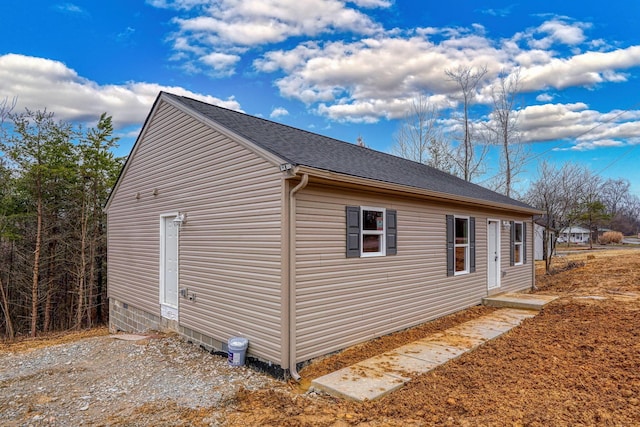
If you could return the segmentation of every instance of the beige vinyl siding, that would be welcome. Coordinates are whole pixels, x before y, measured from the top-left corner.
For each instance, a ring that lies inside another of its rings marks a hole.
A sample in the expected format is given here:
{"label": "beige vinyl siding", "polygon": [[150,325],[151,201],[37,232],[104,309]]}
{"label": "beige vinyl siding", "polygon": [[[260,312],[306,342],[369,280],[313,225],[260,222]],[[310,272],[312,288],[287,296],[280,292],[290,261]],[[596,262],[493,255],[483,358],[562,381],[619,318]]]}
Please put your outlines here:
{"label": "beige vinyl siding", "polygon": [[509,230],[501,230],[501,241],[502,269],[505,273],[501,280],[501,288],[492,291],[492,294],[503,292],[519,291],[531,288],[532,282],[533,272],[535,268],[535,263],[533,249],[533,223],[531,217],[520,217],[516,216],[509,219],[511,220],[526,223],[526,251],[527,259],[526,264],[510,266],[510,235]]}
{"label": "beige vinyl siding", "polygon": [[187,212],[187,221],[179,231],[179,286],[196,295],[195,302],[179,297],[179,321],[181,325],[224,342],[234,335],[249,337],[251,354],[280,364],[280,341],[281,319],[280,299],[281,277],[281,232],[282,178],[277,166],[269,163],[248,149],[166,103],[161,103],[146,128],[146,132],[137,145],[110,205],[108,214],[109,252],[109,296],[159,316],[159,269],[160,215],[178,212]]}
{"label": "beige vinyl siding", "polygon": [[[297,361],[302,361],[344,348],[350,345],[412,326],[480,303],[482,297],[487,295],[487,266],[486,253],[487,217],[496,218],[496,214],[489,214],[466,207],[446,205],[406,198],[383,196],[372,193],[356,192],[310,185],[297,195],[296,306],[297,335],[296,339]],[[363,258],[345,258],[345,209],[347,205],[397,209],[398,227],[398,254],[394,256]],[[446,276],[446,214],[476,217],[476,272],[452,277]]]}

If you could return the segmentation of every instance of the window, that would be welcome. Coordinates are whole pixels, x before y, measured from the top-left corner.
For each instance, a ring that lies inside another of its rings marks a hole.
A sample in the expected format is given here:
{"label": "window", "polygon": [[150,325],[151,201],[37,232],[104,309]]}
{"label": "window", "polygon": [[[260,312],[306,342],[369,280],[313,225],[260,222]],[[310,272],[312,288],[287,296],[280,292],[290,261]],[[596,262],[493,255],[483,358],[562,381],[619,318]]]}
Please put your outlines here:
{"label": "window", "polygon": [[523,222],[510,221],[510,266],[527,264],[527,224]]}
{"label": "window", "polygon": [[468,272],[469,251],[469,233],[468,218],[464,218],[456,217],[454,222],[455,234],[455,274],[466,273]]}
{"label": "window", "polygon": [[347,237],[346,242],[346,255],[348,258],[353,257],[366,257],[392,255],[397,254],[397,215],[395,210],[373,207],[346,206]]}
{"label": "window", "polygon": [[379,208],[361,207],[361,241],[362,252],[361,256],[366,256],[385,255],[385,246],[384,242],[385,234],[385,208]]}
{"label": "window", "polygon": [[514,261],[515,265],[519,265],[523,264],[524,247],[523,244],[524,240],[523,223],[521,222],[514,222]]}
{"label": "window", "polygon": [[447,275],[451,276],[475,272],[475,217],[465,217],[461,216],[447,215],[446,220],[447,254]]}

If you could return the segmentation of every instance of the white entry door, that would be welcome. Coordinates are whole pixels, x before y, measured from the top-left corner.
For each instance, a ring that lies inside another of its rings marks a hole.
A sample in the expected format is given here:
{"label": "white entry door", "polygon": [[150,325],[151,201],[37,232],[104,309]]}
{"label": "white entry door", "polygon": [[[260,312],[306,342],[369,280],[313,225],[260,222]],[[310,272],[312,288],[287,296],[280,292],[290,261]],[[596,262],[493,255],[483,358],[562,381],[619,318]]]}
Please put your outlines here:
{"label": "white entry door", "polygon": [[178,308],[178,226],[174,221],[175,215],[161,217],[160,266],[160,300],[162,311],[162,316],[173,320],[177,320]]}
{"label": "white entry door", "polygon": [[495,289],[500,287],[500,232],[499,221],[495,220],[488,220],[488,227],[487,253],[488,261],[488,290]]}

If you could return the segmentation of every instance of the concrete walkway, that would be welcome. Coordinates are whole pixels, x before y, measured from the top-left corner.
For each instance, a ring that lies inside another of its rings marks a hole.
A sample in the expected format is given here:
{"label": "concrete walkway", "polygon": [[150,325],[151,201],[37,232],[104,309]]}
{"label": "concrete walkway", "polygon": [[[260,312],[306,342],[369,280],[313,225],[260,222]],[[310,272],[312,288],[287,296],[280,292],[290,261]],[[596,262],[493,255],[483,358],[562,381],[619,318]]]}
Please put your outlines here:
{"label": "concrete walkway", "polygon": [[[406,345],[313,380],[311,386],[316,390],[322,391],[334,396],[357,401],[372,400],[379,398],[401,387],[415,376],[425,373],[434,368],[471,350],[519,325],[525,319],[534,317],[540,308],[557,297],[542,297],[536,296],[538,304],[532,309],[512,308],[503,308],[483,317],[458,325],[445,331]],[[526,304],[532,304],[532,296],[525,294],[506,294],[505,298],[511,300],[518,297],[522,300],[528,300]]]}

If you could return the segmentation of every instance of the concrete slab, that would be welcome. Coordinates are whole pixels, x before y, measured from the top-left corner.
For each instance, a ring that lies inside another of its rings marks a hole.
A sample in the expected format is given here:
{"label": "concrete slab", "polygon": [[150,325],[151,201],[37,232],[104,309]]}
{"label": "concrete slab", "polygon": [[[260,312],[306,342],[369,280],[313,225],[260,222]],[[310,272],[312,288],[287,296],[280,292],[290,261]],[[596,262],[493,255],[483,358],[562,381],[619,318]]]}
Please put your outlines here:
{"label": "concrete slab", "polygon": [[463,354],[471,349],[454,346],[450,346],[433,341],[427,338],[401,347],[395,350],[397,353],[425,361],[434,362],[437,364],[442,364]]}
{"label": "concrete slab", "polygon": [[535,316],[537,310],[504,308],[482,317],[459,325],[442,332],[400,347],[394,350],[371,358],[346,368],[313,380],[311,384],[315,389],[335,396],[358,401],[371,400],[384,396],[400,387],[414,376],[424,373],[459,356],[508,331],[519,324],[525,319]]}
{"label": "concrete slab", "polygon": [[484,340],[484,342],[495,338],[501,335],[513,327],[499,329],[495,328],[482,327],[477,325],[471,324],[466,325],[461,325],[458,327],[456,327],[456,332],[463,336],[467,336],[471,338],[480,338]]}
{"label": "concrete slab", "polygon": [[535,310],[541,310],[545,305],[558,298],[558,296],[543,295],[537,294],[511,293],[506,293],[483,298],[483,304],[488,306],[499,307],[504,307]]}
{"label": "concrete slab", "polygon": [[482,329],[506,331],[516,326],[521,322],[508,321],[508,320],[493,317],[489,318],[479,319],[472,324],[476,327]]}
{"label": "concrete slab", "polygon": [[537,310],[522,309],[512,308],[505,308],[492,313],[495,318],[502,319],[509,321],[518,322],[515,324],[520,324],[524,319],[535,317]]}
{"label": "concrete slab", "polygon": [[327,393],[333,396],[358,401],[373,400],[381,397],[403,386],[410,378],[400,376],[391,374],[384,374],[377,370],[371,369],[357,364],[313,380],[311,384],[313,388]]}
{"label": "concrete slab", "polygon": [[439,365],[437,361],[422,359],[395,352],[388,353],[368,359],[362,362],[358,363],[358,366],[368,368],[380,373],[400,376],[405,377],[408,375],[428,371]]}
{"label": "concrete slab", "polygon": [[459,334],[456,330],[450,329],[443,333],[435,334],[428,338],[434,342],[440,344],[440,345],[453,346],[472,349],[486,342],[485,338],[479,335],[472,336]]}

